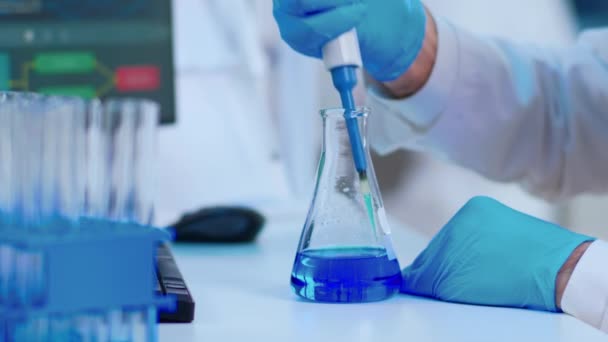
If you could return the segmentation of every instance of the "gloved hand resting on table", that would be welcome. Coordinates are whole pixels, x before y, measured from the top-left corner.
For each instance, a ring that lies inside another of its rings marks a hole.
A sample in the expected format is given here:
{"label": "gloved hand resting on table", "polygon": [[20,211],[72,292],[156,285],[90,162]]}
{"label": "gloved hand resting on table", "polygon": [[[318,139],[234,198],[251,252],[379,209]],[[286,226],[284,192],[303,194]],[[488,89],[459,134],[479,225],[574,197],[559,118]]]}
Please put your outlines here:
{"label": "gloved hand resting on table", "polygon": [[422,48],[425,35],[426,13],[420,0],[274,0],[274,15],[277,22],[283,39],[295,50],[308,56],[320,58],[322,54],[322,48],[326,43],[352,28],[357,29],[364,66],[371,75],[378,81],[394,80],[407,71],[414,61]]}
{"label": "gloved hand resting on table", "polygon": [[469,201],[447,224],[433,239],[428,246],[415,260],[412,265],[403,270],[403,292],[435,298],[446,301],[484,305],[513,307],[552,311],[560,311],[556,301],[556,281],[559,271],[575,249],[593,238],[572,232],[555,225],[513,210],[492,199],[484,197],[476,197]]}

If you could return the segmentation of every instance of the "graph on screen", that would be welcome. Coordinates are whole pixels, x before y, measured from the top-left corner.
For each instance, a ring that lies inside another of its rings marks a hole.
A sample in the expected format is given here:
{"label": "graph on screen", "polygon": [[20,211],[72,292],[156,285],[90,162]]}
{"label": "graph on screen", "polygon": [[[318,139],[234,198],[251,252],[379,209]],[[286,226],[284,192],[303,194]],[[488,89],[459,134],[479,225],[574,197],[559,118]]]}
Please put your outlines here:
{"label": "graph on screen", "polygon": [[0,90],[12,90],[33,91],[49,94],[82,96],[88,98],[129,97],[148,98],[158,102],[162,109],[161,121],[167,123],[175,121],[175,98],[171,9],[171,0],[0,0]]}

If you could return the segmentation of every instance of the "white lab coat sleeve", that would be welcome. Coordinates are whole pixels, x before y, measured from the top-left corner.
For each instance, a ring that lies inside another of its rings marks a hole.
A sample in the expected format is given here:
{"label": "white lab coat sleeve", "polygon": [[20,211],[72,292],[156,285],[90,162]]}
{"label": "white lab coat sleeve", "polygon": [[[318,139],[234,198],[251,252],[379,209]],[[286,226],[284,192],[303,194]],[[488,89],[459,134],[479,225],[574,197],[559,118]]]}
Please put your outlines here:
{"label": "white lab coat sleeve", "polygon": [[573,272],[562,297],[561,307],[563,311],[603,331],[608,333],[608,272],[606,268],[606,262],[608,259],[608,243],[599,240],[592,243],[580,259]]}
{"label": "white lab coat sleeve", "polygon": [[426,85],[415,95],[406,99],[391,99],[378,88],[370,87],[368,105],[373,109],[369,124],[371,145],[380,153],[387,153],[399,148],[430,151],[494,180],[506,182],[519,182],[532,193],[550,199],[572,196],[582,192],[606,192],[608,188],[608,65],[608,29],[585,32],[576,45],[562,50],[551,50],[515,44],[498,39],[482,38],[459,29],[444,20],[438,19],[438,54],[434,69]]}

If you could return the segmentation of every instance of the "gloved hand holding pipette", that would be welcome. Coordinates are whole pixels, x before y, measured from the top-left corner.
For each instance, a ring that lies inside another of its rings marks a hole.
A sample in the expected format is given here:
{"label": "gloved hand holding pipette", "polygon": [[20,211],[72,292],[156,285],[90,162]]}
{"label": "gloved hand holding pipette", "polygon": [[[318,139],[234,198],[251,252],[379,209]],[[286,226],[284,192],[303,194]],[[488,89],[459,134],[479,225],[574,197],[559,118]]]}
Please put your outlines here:
{"label": "gloved hand holding pipette", "polygon": [[395,79],[405,72],[411,66],[421,49],[424,41],[426,17],[424,8],[420,0],[387,0],[383,1],[369,0],[274,0],[274,15],[279,26],[282,38],[295,50],[308,56],[322,58],[322,48],[329,42],[350,29],[356,28],[358,35],[364,67],[368,73],[378,81],[386,81]]}

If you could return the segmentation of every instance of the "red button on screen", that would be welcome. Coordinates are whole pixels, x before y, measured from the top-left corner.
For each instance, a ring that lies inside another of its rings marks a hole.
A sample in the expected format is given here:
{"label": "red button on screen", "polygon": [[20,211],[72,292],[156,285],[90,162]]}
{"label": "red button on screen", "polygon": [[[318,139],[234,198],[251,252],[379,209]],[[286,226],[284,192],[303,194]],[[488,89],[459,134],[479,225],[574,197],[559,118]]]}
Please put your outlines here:
{"label": "red button on screen", "polygon": [[143,91],[150,91],[159,89],[160,85],[160,71],[158,66],[141,65],[139,66],[125,66],[117,68],[116,75],[117,88],[120,92]]}

